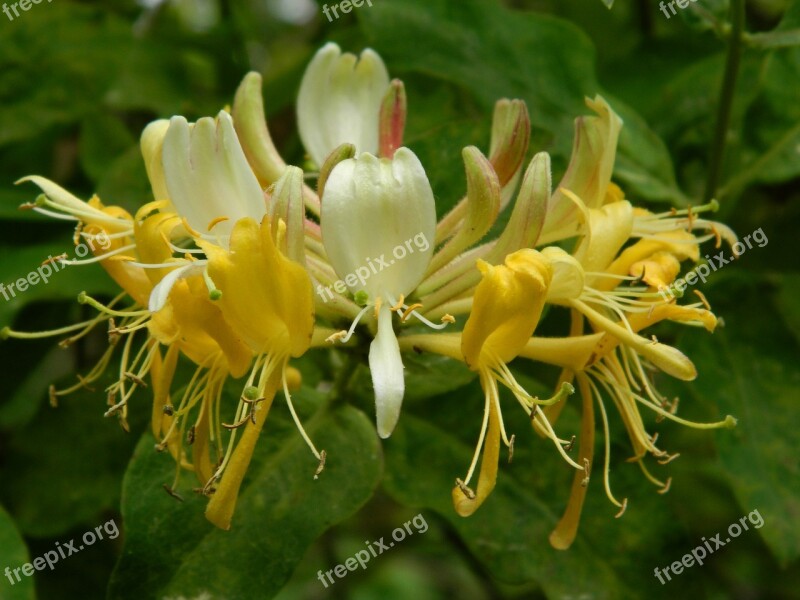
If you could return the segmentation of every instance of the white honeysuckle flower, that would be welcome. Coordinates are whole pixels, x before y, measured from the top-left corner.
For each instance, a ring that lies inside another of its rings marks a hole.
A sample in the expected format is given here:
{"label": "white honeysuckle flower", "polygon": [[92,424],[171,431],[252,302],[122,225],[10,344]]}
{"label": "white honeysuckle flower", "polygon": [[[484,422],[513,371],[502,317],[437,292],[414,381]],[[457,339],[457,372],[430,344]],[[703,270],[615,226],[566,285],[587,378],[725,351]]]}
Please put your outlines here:
{"label": "white honeysuckle flower", "polygon": [[162,143],[162,158],[163,174],[169,198],[178,214],[194,229],[226,246],[231,231],[238,220],[249,217],[260,223],[267,210],[263,190],[249,165],[235,132],[231,115],[221,110],[216,119],[205,117],[190,125],[185,118],[177,116],[171,119]]}
{"label": "white honeysuckle flower", "polygon": [[306,150],[316,165],[321,166],[332,151],[343,143],[350,143],[356,146],[357,153],[366,152],[377,155],[379,148],[379,120],[381,103],[390,86],[389,74],[380,56],[371,49],[365,49],[358,58],[352,53],[343,53],[336,43],[328,43],[318,51],[306,69],[300,88],[297,103],[298,127],[300,136]]}
{"label": "white honeysuckle flower", "polygon": [[[321,228],[324,247],[333,268],[352,294],[366,297],[366,305],[353,323],[343,341],[348,340],[360,318],[372,307],[375,311],[377,320],[377,334],[370,347],[369,361],[376,398],[377,430],[383,439],[390,435],[398,419],[404,391],[403,368],[399,347],[392,325],[392,312],[403,306],[403,297],[409,295],[422,280],[432,257],[436,218],[433,192],[419,159],[408,148],[399,148],[392,159],[379,159],[368,153],[340,162],[332,171],[325,187],[322,204]],[[405,252],[396,252],[396,248],[403,248]]]}

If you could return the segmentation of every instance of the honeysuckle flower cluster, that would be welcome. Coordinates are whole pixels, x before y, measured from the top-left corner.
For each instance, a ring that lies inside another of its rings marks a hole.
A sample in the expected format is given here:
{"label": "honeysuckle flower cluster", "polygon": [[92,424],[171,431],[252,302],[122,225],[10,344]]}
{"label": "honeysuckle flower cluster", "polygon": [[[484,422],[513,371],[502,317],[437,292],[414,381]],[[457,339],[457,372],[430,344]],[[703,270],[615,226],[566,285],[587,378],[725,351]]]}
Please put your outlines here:
{"label": "honeysuckle flower cluster", "polygon": [[[548,440],[575,476],[567,507],[550,540],[556,548],[567,548],[574,540],[590,474],[601,470],[606,494],[622,515],[628,501],[615,498],[610,483],[609,401],[621,418],[633,447],[633,460],[662,493],[670,486],[650,472],[648,456],[662,465],[677,457],[658,446],[641,410],[697,429],[734,426],[733,416],[716,423],[692,423],[676,415],[678,401],[661,395],[653,383],[655,371],[688,381],[698,376],[692,361],[677,349],[643,332],[664,319],[713,331],[718,323],[704,295],[684,305],[657,292],[678,277],[683,262],[699,262],[701,243],[735,243],[733,231],[704,217],[717,203],[657,213],[633,206],[611,180],[621,120],[603,98],[586,99],[593,115],[577,117],[573,153],[562,180],[553,191],[549,155],[539,151],[526,165],[531,126],[524,101],[500,99],[495,108],[488,152],[469,146],[462,151],[467,194],[437,223],[434,197],[424,163],[402,142],[407,110],[403,82],[391,79],[379,55],[367,49],[358,58],[329,43],[310,61],[296,100],[299,133],[314,168],[309,172],[286,164],[273,144],[264,116],[259,74],[246,75],[229,110],[191,123],[179,116],[151,123],[142,134],[141,148],[153,194],[133,215],[96,197],[83,201],[44,177],[26,177],[43,192],[27,209],[76,222],[75,242],[107,234],[112,246],[72,265],[99,262],[123,291],[106,306],[83,293],[78,299],[98,310],[94,318],[50,332],[26,333],[3,329],[6,338],[67,334],[64,346],[107,323],[110,346],[96,367],[67,390],[50,389],[52,400],[99,379],[119,351],[118,379],[107,389],[109,409],[126,427],[127,403],[135,389],[148,386],[153,396],[152,427],[157,450],[170,452],[176,463],[176,480],[165,488],[174,495],[182,471],[193,470],[209,500],[206,513],[212,524],[230,528],[238,492],[274,398],[281,391],[303,438],[318,461],[314,477],[322,473],[327,455],[307,436],[292,404],[302,376],[289,362],[316,348],[338,348],[367,338],[378,436],[389,438],[400,418],[405,386],[403,353],[428,352],[450,357],[476,373],[484,394],[484,410],[474,409],[479,432],[473,458],[451,491],[456,513],[471,516],[489,496],[496,483],[501,441],[512,457],[516,438],[505,426],[501,401],[503,387],[527,415],[534,431]],[[551,398],[534,397],[517,381],[509,364],[519,358],[550,364],[559,375]],[[581,431],[556,432],[557,418],[577,386],[581,400]],[[535,334],[547,304],[569,317],[564,337],[542,337]],[[596,408],[606,441],[602,469],[593,469]],[[230,404],[222,391],[228,378],[240,381],[240,397]],[[190,381],[174,381],[179,360],[195,365]],[[508,222],[496,238],[486,237],[504,211]],[[411,239],[428,240],[424,248],[408,246]]]}

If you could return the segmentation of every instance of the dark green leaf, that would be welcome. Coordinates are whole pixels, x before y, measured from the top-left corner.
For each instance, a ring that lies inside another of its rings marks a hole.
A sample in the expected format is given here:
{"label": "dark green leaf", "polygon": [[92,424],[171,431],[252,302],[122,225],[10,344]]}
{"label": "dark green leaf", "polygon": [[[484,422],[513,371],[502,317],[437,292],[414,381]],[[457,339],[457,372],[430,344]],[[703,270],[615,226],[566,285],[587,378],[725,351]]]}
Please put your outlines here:
{"label": "dark green leaf", "polygon": [[[16,528],[10,515],[0,505],[0,567],[13,570],[18,569],[28,562],[28,552],[24,542]],[[17,581],[12,572],[7,575],[0,582],[0,597],[4,600],[33,600],[35,596],[34,592],[33,579],[22,575],[21,571],[17,571],[21,580]],[[10,582],[5,579],[9,576],[15,578]]]}
{"label": "dark green leaf", "polygon": [[[277,405],[270,413],[240,495],[231,531],[219,531],[204,518],[206,499],[182,488],[186,503],[179,503],[165,493],[161,486],[173,480],[175,465],[170,456],[153,451],[154,440],[148,432],[140,442],[125,478],[123,500],[126,537],[123,555],[112,578],[110,596],[118,599],[175,596],[217,598],[268,598],[279,592],[310,544],[329,527],[353,514],[372,494],[381,473],[381,457],[373,424],[363,413],[347,406],[320,411],[305,423],[310,437],[329,454],[325,469],[316,482],[312,477],[316,463],[285,412]],[[307,398],[318,409],[321,399],[305,388],[294,399]]]}

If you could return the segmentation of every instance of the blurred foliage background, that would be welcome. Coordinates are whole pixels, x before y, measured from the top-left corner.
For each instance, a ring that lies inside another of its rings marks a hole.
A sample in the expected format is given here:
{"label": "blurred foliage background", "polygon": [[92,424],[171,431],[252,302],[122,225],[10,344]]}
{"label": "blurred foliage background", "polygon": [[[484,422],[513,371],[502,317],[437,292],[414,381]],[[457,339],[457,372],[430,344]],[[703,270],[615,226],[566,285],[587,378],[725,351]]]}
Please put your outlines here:
{"label": "blurred foliage background", "polygon": [[[318,352],[303,359],[304,387],[298,396],[311,434],[336,457],[318,482],[310,481],[308,457],[281,402],[272,411],[231,532],[215,531],[203,518],[204,499],[192,494],[190,477],[184,477],[181,504],[162,491],[175,469],[170,457],[153,452],[146,392],[131,401],[131,434],[103,416],[105,397],[101,384],[49,406],[48,384],[70,382],[94,363],[106,344],[102,335],[61,350],[51,339],[0,343],[0,568],[14,568],[112,518],[125,527],[121,537],[101,542],[14,586],[0,577],[0,598],[346,598],[419,599],[672,597],[677,591],[690,598],[799,598],[800,492],[796,426],[800,412],[800,272],[797,261],[800,202],[800,1],[748,0],[745,41],[726,142],[717,214],[743,236],[761,228],[769,241],[713,275],[702,289],[726,325],[712,335],[669,327],[655,332],[693,358],[701,375],[691,386],[659,378],[658,385],[680,398],[683,418],[713,421],[729,413],[740,418],[736,430],[700,432],[665,423],[657,428],[680,458],[658,472],[673,476],[671,491],[662,497],[626,459],[630,448],[617,416],[611,417],[614,490],[631,501],[624,517],[616,520],[597,477],[592,481],[577,543],[566,553],[551,549],[546,538],[564,508],[572,475],[544,440],[518,434],[515,462],[501,467],[497,490],[469,520],[455,516],[450,503],[451,482],[468,461],[480,422],[482,392],[464,369],[422,357],[408,362],[409,390],[400,424],[391,439],[379,445],[372,422],[371,393],[364,367]],[[321,43],[332,39],[351,52],[371,45],[406,84],[410,111],[406,143],[423,159],[443,214],[465,191],[460,149],[469,143],[487,149],[492,105],[500,97],[524,98],[535,126],[530,150],[551,152],[557,182],[570,155],[573,118],[586,112],[582,97],[602,93],[626,120],[614,175],[632,201],[660,209],[703,202],[730,28],[728,0],[698,0],[668,19],[654,0],[620,1],[611,9],[591,0],[377,0],[330,23],[313,0],[208,0],[73,2],[57,0],[35,5],[12,20],[0,15],[0,277],[5,284],[24,276],[47,257],[71,250],[71,227],[16,208],[37,196],[32,185],[13,185],[21,175],[44,174],[85,199],[96,192],[104,202],[134,208],[151,197],[137,143],[141,129],[155,117],[212,115],[229,103],[242,76],[251,69],[263,73],[269,126],[288,163],[304,163],[292,107],[304,66]],[[81,289],[103,298],[115,288],[99,267],[65,270],[9,300],[0,299],[0,324],[32,332],[75,322],[91,313],[74,301]],[[420,513],[430,525],[326,590],[316,577]],[[665,567],[755,509],[765,520],[664,586],[654,576],[655,567]],[[513,365],[533,393],[552,388],[556,373],[527,364]],[[346,377],[350,396],[314,414],[324,391]],[[569,405],[560,426],[576,430],[580,411]],[[508,410],[511,430],[529,431],[520,415]],[[540,333],[560,334],[558,321]]]}

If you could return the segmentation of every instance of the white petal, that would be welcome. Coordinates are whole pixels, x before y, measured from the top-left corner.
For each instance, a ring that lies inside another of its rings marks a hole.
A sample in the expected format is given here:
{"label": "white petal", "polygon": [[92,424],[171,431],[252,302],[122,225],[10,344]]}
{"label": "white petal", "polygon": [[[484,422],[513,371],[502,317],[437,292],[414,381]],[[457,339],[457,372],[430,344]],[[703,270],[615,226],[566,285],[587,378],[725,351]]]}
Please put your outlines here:
{"label": "white petal", "polygon": [[203,272],[206,267],[207,261],[197,261],[190,264],[173,270],[163,277],[161,281],[153,288],[150,295],[148,308],[151,313],[157,312],[165,306],[172,288],[179,279],[187,278]]}
{"label": "white petal", "polygon": [[379,313],[377,334],[370,346],[369,362],[375,394],[377,431],[381,438],[388,438],[394,429],[399,417],[404,391],[404,380],[403,367],[399,345],[392,326],[392,313],[385,304]]}
{"label": "white petal", "polygon": [[170,124],[170,120],[160,119],[147,125],[141,134],[140,147],[144,160],[146,171],[152,187],[155,200],[165,200],[169,198],[162,162],[162,150],[165,136]]}
{"label": "white petal", "polygon": [[229,235],[234,223],[243,217],[250,217],[260,222],[266,212],[266,206],[262,190],[248,163],[234,130],[232,120],[228,113],[221,111],[216,120],[206,117],[191,125],[182,117],[173,117],[163,142],[162,159],[165,179],[171,201],[180,215],[184,217],[196,231],[205,232],[211,221],[219,217],[228,217],[228,221],[218,224],[211,233],[222,236]]}
{"label": "white petal", "polygon": [[343,161],[334,168],[326,184],[321,208],[321,228],[324,247],[331,263],[339,277],[347,283],[347,274],[366,275],[348,287],[352,293],[364,289],[371,298],[408,295],[422,279],[432,257],[436,219],[433,193],[422,165],[414,154],[406,148],[399,148],[392,159],[379,159],[367,152],[357,158]]}
{"label": "white petal", "polygon": [[318,51],[307,68],[300,87],[297,104],[299,132],[305,148],[315,163],[321,166],[330,152],[343,143],[353,143],[358,151],[377,154],[379,138],[379,117],[381,103],[389,88],[389,76],[381,57],[370,49],[364,50],[358,60],[351,52],[343,54],[337,44],[329,43]]}

